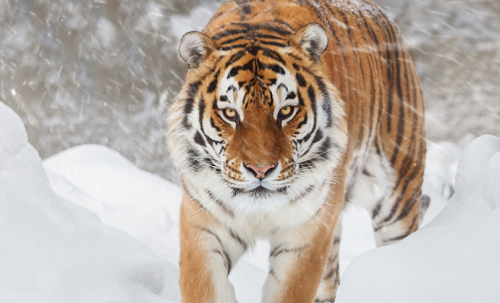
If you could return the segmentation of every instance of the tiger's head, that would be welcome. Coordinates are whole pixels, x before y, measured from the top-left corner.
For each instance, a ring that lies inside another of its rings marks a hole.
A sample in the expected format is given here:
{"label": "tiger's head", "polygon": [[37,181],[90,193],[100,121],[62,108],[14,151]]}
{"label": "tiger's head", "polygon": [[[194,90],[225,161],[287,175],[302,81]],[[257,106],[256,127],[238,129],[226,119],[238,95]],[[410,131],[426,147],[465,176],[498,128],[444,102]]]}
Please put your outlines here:
{"label": "tiger's head", "polygon": [[182,39],[179,50],[181,57],[189,66],[186,83],[174,101],[168,118],[169,136],[169,149],[176,167],[186,180],[196,187],[199,195],[205,195],[224,204],[229,209],[246,213],[271,212],[300,198],[305,191],[332,181],[333,171],[347,143],[347,137],[343,115],[343,105],[335,88],[329,81],[322,69],[320,58],[327,48],[329,36],[319,24],[312,23],[288,35],[284,28],[281,35],[270,36],[267,32],[249,32],[227,29],[222,34],[209,36],[200,32],[188,32]]}

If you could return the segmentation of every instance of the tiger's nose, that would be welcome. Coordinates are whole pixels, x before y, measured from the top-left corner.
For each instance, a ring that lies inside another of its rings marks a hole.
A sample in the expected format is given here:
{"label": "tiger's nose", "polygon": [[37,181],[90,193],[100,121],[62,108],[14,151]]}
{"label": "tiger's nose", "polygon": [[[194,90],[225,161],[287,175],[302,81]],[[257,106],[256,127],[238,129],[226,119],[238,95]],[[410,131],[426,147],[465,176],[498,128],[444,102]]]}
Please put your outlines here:
{"label": "tiger's nose", "polygon": [[248,170],[253,173],[255,177],[261,180],[268,176],[274,169],[276,165],[272,163],[269,163],[263,167],[260,167],[250,163],[248,164],[244,164],[247,170]]}

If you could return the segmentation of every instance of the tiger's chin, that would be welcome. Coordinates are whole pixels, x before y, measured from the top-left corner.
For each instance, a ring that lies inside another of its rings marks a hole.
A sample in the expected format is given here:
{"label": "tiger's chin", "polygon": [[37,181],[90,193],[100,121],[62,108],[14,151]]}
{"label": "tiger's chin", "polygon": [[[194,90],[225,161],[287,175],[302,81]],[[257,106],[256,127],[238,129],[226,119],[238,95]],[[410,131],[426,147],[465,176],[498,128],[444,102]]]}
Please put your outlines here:
{"label": "tiger's chin", "polygon": [[256,188],[248,191],[239,191],[230,201],[231,206],[237,211],[249,215],[262,214],[271,213],[289,204],[289,196],[282,190],[274,191],[260,186]]}

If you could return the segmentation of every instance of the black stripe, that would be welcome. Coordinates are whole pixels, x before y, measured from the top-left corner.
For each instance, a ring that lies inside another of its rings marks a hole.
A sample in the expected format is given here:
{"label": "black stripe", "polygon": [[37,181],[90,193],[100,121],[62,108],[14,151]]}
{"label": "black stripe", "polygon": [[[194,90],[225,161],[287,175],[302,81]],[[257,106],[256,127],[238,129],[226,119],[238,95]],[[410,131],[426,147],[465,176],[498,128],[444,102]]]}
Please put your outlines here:
{"label": "black stripe", "polygon": [[228,274],[228,276],[230,272],[232,268],[232,266],[231,261],[227,252],[224,249],[222,252],[217,249],[212,250],[212,252],[213,252],[220,255],[223,260],[224,264],[227,268]]}
{"label": "black stripe", "polygon": [[401,235],[396,237],[385,239],[383,239],[383,242],[386,243],[390,242],[399,241],[407,237],[407,235]]}
{"label": "black stripe", "polygon": [[287,40],[277,36],[264,34],[256,33],[255,34],[254,32],[253,37],[260,39],[264,39],[279,40],[284,42],[287,41]]}
{"label": "black stripe", "polygon": [[201,202],[195,198],[194,197],[191,193],[187,186],[186,186],[183,181],[181,184],[184,190],[184,191],[192,201],[198,204],[203,210],[207,211],[207,209],[203,206]]}
{"label": "black stripe", "polygon": [[317,85],[322,94],[323,98],[323,102],[322,107],[323,111],[326,113],[327,117],[327,127],[331,127],[333,122],[331,110],[330,105],[329,95],[324,82],[322,78],[316,76],[315,79]]}
{"label": "black stripe", "polygon": [[398,198],[393,205],[390,212],[383,220],[379,222],[377,227],[373,231],[377,231],[381,228],[386,225],[387,222],[392,221],[391,224],[392,224],[400,220],[410,212],[415,203],[419,200],[414,196],[421,191],[421,187],[417,187],[411,195],[406,201],[403,207],[401,212],[395,220],[392,220],[398,209],[406,191],[407,184],[405,184],[402,191],[398,196]]}
{"label": "black stripe", "polygon": [[227,214],[232,217],[234,217],[234,214],[232,210],[227,208],[227,207],[224,203],[224,202],[217,198],[215,196],[212,192],[207,190],[207,194],[208,194],[211,200],[221,207],[222,210]]}
{"label": "black stripe", "polygon": [[230,65],[237,61],[246,55],[246,50],[241,50],[232,55],[228,61],[226,62],[225,66],[226,68]]}
{"label": "black stripe", "polygon": [[412,220],[412,222],[408,228],[406,232],[406,235],[408,235],[412,233],[419,221],[418,219],[420,218],[420,213],[417,213]]}
{"label": "black stripe", "polygon": [[216,126],[215,122],[212,116],[210,119],[211,126],[215,129],[216,129],[217,132],[219,132],[222,130],[217,126]]}
{"label": "black stripe", "polygon": [[323,280],[327,280],[334,276],[335,270],[333,269],[331,269],[327,274],[323,276]]}
{"label": "black stripe", "polygon": [[259,60],[257,60],[257,64],[259,69],[263,70],[270,69],[274,72],[277,73],[284,75],[285,74],[285,70],[279,65],[275,64],[270,64],[268,65],[264,63]]}
{"label": "black stripe", "polygon": [[304,114],[304,119],[297,125],[297,129],[299,129],[304,125],[306,124],[308,120],[307,113]]}
{"label": "black stripe", "polygon": [[285,65],[286,63],[285,61],[279,53],[275,51],[268,48],[263,47],[259,47],[262,51],[262,55],[275,60]]}
{"label": "black stripe", "polygon": [[230,39],[224,41],[219,43],[220,46],[232,43],[238,41],[246,39],[249,39],[244,35],[243,35]]}
{"label": "black stripe", "polygon": [[203,141],[203,136],[197,131],[194,137],[194,139],[195,143],[200,145],[204,147],[206,146],[206,144],[204,140]]}
{"label": "black stripe", "polygon": [[327,137],[323,142],[319,148],[317,154],[321,157],[326,160],[329,160],[329,153],[328,153],[332,146],[330,139],[330,138]]}
{"label": "black stripe", "polygon": [[296,98],[297,97],[296,93],[292,91],[293,92],[288,93],[285,99],[286,100],[292,100]]}
{"label": "black stripe", "polygon": [[188,116],[192,111],[195,98],[201,84],[201,80],[196,82],[189,85],[187,93],[188,93],[188,98],[186,101],[184,108],[184,112],[185,116],[184,115],[183,123],[186,128],[191,128],[191,124],[190,126],[188,119]]}
{"label": "black stripe", "polygon": [[319,129],[316,133],[311,143],[311,145],[312,145],[317,142],[321,140],[323,137],[323,133],[321,129]]}
{"label": "black stripe", "polygon": [[188,116],[192,111],[193,107],[194,101],[192,98],[188,98],[190,99],[187,99],[184,108],[184,113],[185,115],[183,119],[183,124],[185,128],[189,129],[191,128],[191,124],[189,123]]}
{"label": "black stripe", "polygon": [[228,254],[224,249],[223,252],[227,261],[228,272],[228,276],[231,271],[232,267],[232,263],[230,258]]}
{"label": "black stripe", "polygon": [[210,82],[210,83],[207,90],[208,93],[213,93],[215,90],[217,86],[219,74],[220,74],[220,70],[218,70],[215,75],[214,78],[214,80]]}
{"label": "black stripe", "polygon": [[[405,163],[411,163],[404,167],[404,171],[401,171],[398,177],[395,188],[399,188],[400,185],[403,180],[405,180],[405,182],[403,186],[403,192],[405,191],[410,181],[414,179],[420,172],[422,168],[421,165],[422,161],[421,157],[424,153],[423,148],[424,140],[420,140],[419,149],[417,153],[419,156],[416,161],[415,165],[409,165],[415,161],[415,157],[413,155],[409,154],[408,153],[407,157],[410,161]],[[409,168],[410,166],[413,170],[411,172],[410,176],[405,177],[407,176],[405,175],[410,171]]]}
{"label": "black stripe", "polygon": [[313,119],[314,117],[313,127],[311,131],[301,140],[299,141],[303,142],[307,142],[315,131],[316,131],[316,126],[317,116],[316,118],[317,113],[314,89],[311,84],[308,89],[308,95],[311,103],[311,107],[313,111]]}
{"label": "black stripe", "polygon": [[[395,222],[399,221],[405,218],[415,206],[419,201],[418,197],[417,197],[414,195],[411,196],[411,197],[406,200],[403,207],[401,211],[394,221]],[[419,191],[420,191],[420,188],[415,189]]]}
{"label": "black stripe", "polygon": [[248,70],[252,72],[254,72],[254,59],[251,59],[251,60],[244,64],[245,65],[233,67],[230,71],[227,77],[227,79],[229,79],[236,76],[239,72],[241,70]]}
{"label": "black stripe", "polygon": [[224,249],[222,242],[217,234],[211,230],[205,227],[197,225],[195,225],[195,227],[205,232],[210,234],[210,235],[214,236],[219,243],[222,250],[222,252],[216,249],[213,250],[214,253],[216,253],[220,254],[223,258],[223,260],[225,256],[227,263],[228,264],[224,264],[228,266],[228,275],[231,269],[231,259],[230,259],[228,254]]}
{"label": "black stripe", "polygon": [[259,43],[263,45],[269,45],[283,48],[288,47],[289,47],[288,44],[281,43],[277,42],[267,41],[260,40]]}
{"label": "black stripe", "polygon": [[384,198],[381,198],[376,204],[374,208],[372,210],[372,219],[376,219],[374,218],[377,217],[380,212],[382,205],[383,200],[384,202]]}
{"label": "black stripe", "polygon": [[[308,95],[311,102],[311,107],[313,111],[315,118],[316,116],[316,98],[314,89],[312,85],[310,85],[308,89]],[[315,119],[316,121],[316,118]]]}
{"label": "black stripe", "polygon": [[276,257],[283,253],[293,253],[298,252],[306,248],[308,245],[303,246],[294,248],[281,248],[281,245],[276,247],[271,251],[270,256],[271,257]]}
{"label": "black stripe", "polygon": [[303,76],[301,74],[297,73],[296,75],[296,79],[299,86],[304,87],[308,84],[307,83]]}
{"label": "black stripe", "polygon": [[314,159],[310,159],[299,163],[299,171],[303,171],[305,169],[311,169],[315,167]]}
{"label": "black stripe", "polygon": [[300,91],[297,91],[298,95],[299,105],[301,106],[305,106],[305,104],[301,94]]}
{"label": "black stripe", "polygon": [[214,140],[207,135],[204,130],[203,119],[204,112],[206,107],[205,102],[203,98],[201,98],[199,102],[199,118],[200,130],[209,146],[213,146],[214,143],[220,144],[223,142]]}
{"label": "black stripe", "polygon": [[240,238],[233,230],[229,229],[230,234],[232,238],[238,242],[243,248],[244,251],[246,251],[248,247],[247,243]]}
{"label": "black stripe", "polygon": [[199,112],[199,122],[201,131],[204,133],[203,121],[203,117],[205,108],[205,103],[203,98],[201,98],[199,102],[198,108]]}
{"label": "black stripe", "polygon": [[225,30],[213,36],[212,39],[215,41],[219,40],[222,38],[233,35],[239,34],[243,34],[243,35],[248,32],[248,29],[244,28],[245,29],[233,29]]}
{"label": "black stripe", "polygon": [[246,48],[248,45],[248,43],[243,43],[245,44],[237,44],[226,47],[222,47],[221,50],[226,51],[242,48]]}
{"label": "black stripe", "polygon": [[187,151],[188,159],[190,166],[193,170],[198,172],[204,169],[205,167],[205,165],[201,159],[201,155],[194,149],[190,149]]}

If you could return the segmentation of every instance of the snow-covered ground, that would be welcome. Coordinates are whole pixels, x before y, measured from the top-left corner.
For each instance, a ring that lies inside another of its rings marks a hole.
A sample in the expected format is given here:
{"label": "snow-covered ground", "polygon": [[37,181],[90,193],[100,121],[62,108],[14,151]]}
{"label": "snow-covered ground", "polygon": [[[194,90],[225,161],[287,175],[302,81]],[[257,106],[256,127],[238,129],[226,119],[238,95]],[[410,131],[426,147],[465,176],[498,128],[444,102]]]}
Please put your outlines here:
{"label": "snow-covered ground", "polygon": [[[101,145],[84,145],[69,149],[42,161],[37,152],[27,141],[26,133],[20,119],[10,108],[0,102],[0,280],[0,302],[18,303],[101,302],[181,302],[177,285],[179,245],[178,220],[181,192],[177,186],[157,176],[139,169],[115,151]],[[500,302],[500,207],[500,138],[483,136],[472,143],[464,152],[457,168],[461,151],[451,143],[430,144],[423,192],[431,196],[431,205],[423,222],[427,226],[397,244],[375,250],[368,214],[358,209],[347,209],[343,218],[344,226],[341,250],[341,269],[343,273],[338,302]],[[230,276],[240,303],[259,302],[267,268],[268,245],[260,241],[257,246],[237,264]],[[456,188],[452,200],[446,201]],[[452,181],[457,170],[456,184]]]}

